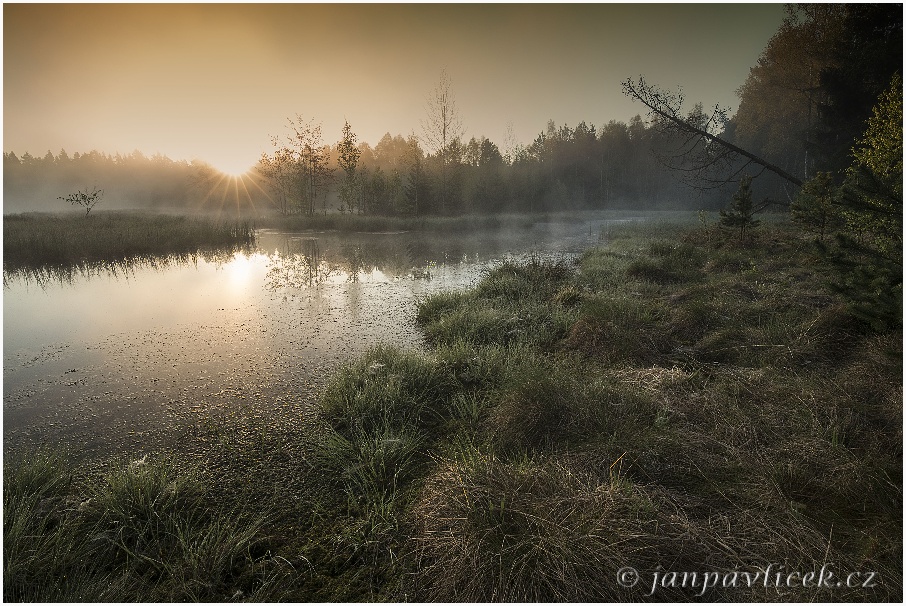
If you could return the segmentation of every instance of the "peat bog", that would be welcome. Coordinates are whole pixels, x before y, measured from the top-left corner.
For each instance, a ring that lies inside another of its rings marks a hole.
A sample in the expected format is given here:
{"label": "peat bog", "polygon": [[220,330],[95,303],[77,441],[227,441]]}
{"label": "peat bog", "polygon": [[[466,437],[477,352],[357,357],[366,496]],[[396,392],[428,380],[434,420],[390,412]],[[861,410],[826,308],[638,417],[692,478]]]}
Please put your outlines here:
{"label": "peat bog", "polygon": [[[806,236],[783,221],[765,223],[746,242],[714,226],[650,221],[608,228],[606,242],[575,261],[537,258],[497,264],[473,288],[430,294],[420,300],[415,317],[427,347],[376,346],[335,371],[319,393],[315,413],[274,428],[257,419],[212,418],[172,450],[80,467],[60,451],[4,461],[4,598],[8,600],[531,601],[719,600],[724,601],[896,601],[902,598],[902,330],[876,331],[853,315],[843,300],[826,287],[827,272]],[[772,564],[790,571],[874,572],[870,587],[718,586],[703,591],[668,583],[651,591],[653,571],[752,572]],[[641,572],[642,582],[630,589],[617,584],[617,571],[628,565]]]}

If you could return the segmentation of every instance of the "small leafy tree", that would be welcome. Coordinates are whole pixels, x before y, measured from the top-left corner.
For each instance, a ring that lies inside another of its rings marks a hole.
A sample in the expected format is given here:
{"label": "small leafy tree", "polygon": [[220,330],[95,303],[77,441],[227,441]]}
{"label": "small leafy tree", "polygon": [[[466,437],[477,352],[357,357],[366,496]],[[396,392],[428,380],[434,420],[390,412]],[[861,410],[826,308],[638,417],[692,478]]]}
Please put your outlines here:
{"label": "small leafy tree", "polygon": [[86,186],[84,191],[80,190],[75,193],[70,194],[66,196],[60,196],[56,198],[69,203],[74,206],[80,206],[86,209],[86,217],[95,205],[99,203],[103,195],[103,189],[98,189],[95,185],[90,192]]}
{"label": "small leafy tree", "polygon": [[268,185],[273,195],[268,197],[276,209],[283,215],[289,215],[295,210],[293,200],[294,193],[299,189],[299,176],[296,164],[291,151],[287,148],[279,146],[279,142],[275,137],[273,141],[276,149],[272,155],[262,154],[257,167],[259,173]]}
{"label": "small leafy tree", "polygon": [[346,120],[342,132],[342,140],[337,144],[338,158],[338,164],[344,175],[344,180],[340,188],[340,194],[341,202],[340,211],[344,212],[348,209],[351,213],[358,195],[358,183],[356,169],[361,152],[356,145],[356,135]]}
{"label": "small leafy tree", "polygon": [[749,230],[759,225],[760,221],[754,218],[755,213],[761,210],[755,208],[753,204],[751,187],[752,177],[745,175],[740,181],[738,190],[734,195],[730,208],[720,210],[720,224],[725,227],[739,229],[740,239],[744,240]]}

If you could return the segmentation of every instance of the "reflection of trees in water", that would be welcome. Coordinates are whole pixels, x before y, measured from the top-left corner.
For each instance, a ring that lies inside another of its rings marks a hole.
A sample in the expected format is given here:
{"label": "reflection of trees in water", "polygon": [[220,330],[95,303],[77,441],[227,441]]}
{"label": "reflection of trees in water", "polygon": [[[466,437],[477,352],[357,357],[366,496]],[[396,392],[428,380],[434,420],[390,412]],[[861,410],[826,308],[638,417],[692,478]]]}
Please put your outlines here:
{"label": "reflection of trees in water", "polygon": [[[391,278],[404,279],[430,279],[442,277],[447,269],[467,264],[480,263],[507,253],[544,248],[544,243],[559,242],[573,233],[534,229],[529,230],[499,231],[477,231],[473,233],[431,233],[383,234],[361,233],[265,233],[259,235],[259,247],[269,251],[270,267],[266,287],[272,290],[285,287],[305,288],[321,284],[328,280],[353,282],[369,280],[374,269]],[[585,231],[581,226],[577,231],[584,235]]]}
{"label": "reflection of trees in water", "polygon": [[93,278],[100,277],[128,280],[135,277],[135,272],[141,270],[163,271],[171,268],[192,265],[197,265],[199,258],[211,264],[220,265],[228,263],[233,260],[235,253],[242,252],[248,254],[252,251],[249,246],[233,246],[216,249],[200,250],[194,253],[184,253],[164,255],[150,255],[134,256],[121,259],[90,261],[60,265],[25,266],[3,271],[3,284],[4,288],[21,281],[27,285],[34,283],[43,289],[52,284],[72,285],[78,280],[89,280]]}
{"label": "reflection of trees in water", "polygon": [[302,288],[316,286],[332,278],[345,276],[346,281],[353,283],[376,270],[395,278],[406,277],[429,278],[432,270],[437,264],[430,256],[431,244],[421,239],[409,240],[354,234],[344,234],[340,239],[331,235],[315,238],[292,236],[280,240],[272,253],[268,255],[269,263],[266,286],[270,290],[285,288]]}
{"label": "reflection of trees in water", "polygon": [[349,281],[358,281],[360,274],[378,270],[384,274],[396,278],[405,277],[430,278],[430,270],[437,264],[431,256],[430,246],[423,240],[402,240],[398,238],[388,239],[370,239],[364,238],[354,242],[344,242],[340,247],[339,264],[349,275]]}
{"label": "reflection of trees in water", "polygon": [[360,245],[344,243],[342,250],[342,255],[345,261],[344,266],[348,274],[347,281],[354,282],[358,281],[359,275],[363,270],[366,261],[364,251]]}
{"label": "reflection of trees in water", "polygon": [[268,270],[265,280],[265,287],[270,290],[276,290],[284,288],[302,288],[316,286],[326,282],[331,276],[339,275],[340,271],[339,267],[326,261],[322,256],[318,239],[312,238],[290,238],[285,241],[282,255],[279,250],[269,256]]}

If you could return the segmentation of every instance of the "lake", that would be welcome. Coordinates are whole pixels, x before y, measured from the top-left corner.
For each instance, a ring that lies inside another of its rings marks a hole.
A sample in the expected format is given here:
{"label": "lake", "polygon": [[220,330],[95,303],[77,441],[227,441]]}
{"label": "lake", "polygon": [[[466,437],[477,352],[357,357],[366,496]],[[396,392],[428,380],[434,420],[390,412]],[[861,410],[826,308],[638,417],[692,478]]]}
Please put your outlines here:
{"label": "lake", "polygon": [[587,213],[567,220],[539,222],[514,229],[451,235],[431,233],[288,233],[259,229],[255,246],[243,251],[147,261],[128,266],[42,280],[13,277],[4,280],[3,448],[62,445],[83,456],[120,453],[127,457],[165,446],[201,427],[226,417],[274,426],[311,417],[314,400],[338,365],[382,342],[417,349],[425,347],[414,320],[418,300],[438,291],[471,287],[487,270],[506,259],[543,258],[572,259],[597,242],[612,220],[601,213]]}

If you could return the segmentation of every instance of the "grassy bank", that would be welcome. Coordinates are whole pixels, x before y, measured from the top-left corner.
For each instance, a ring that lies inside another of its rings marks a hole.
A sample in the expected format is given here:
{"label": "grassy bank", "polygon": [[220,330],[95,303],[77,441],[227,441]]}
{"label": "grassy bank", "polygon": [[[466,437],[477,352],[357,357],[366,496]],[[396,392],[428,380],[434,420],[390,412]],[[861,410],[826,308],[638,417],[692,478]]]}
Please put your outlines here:
{"label": "grassy bank", "polygon": [[201,251],[248,245],[254,241],[253,229],[247,223],[223,222],[185,216],[119,212],[98,212],[88,216],[77,214],[36,214],[4,215],[3,261],[5,273],[11,273],[57,269],[86,268],[93,266],[161,256],[193,254]]}
{"label": "grassy bank", "polygon": [[[111,464],[101,473],[80,472],[61,460],[4,461],[5,600],[171,600],[420,601],[900,601],[902,597],[902,332],[874,334],[824,288],[825,276],[805,239],[782,223],[760,227],[754,242],[743,244],[713,228],[640,224],[610,230],[608,247],[588,252],[577,266],[537,262],[501,265],[470,291],[435,295],[421,302],[417,319],[432,347],[429,356],[380,347],[338,372],[321,398],[319,415],[282,436],[221,422],[185,437],[206,445],[203,467],[187,463],[183,457]],[[667,573],[720,573],[720,582],[706,591]],[[627,565],[642,574],[638,586],[621,587],[616,574]],[[783,583],[747,582],[745,575],[770,567]],[[655,571],[663,583],[652,592]]]}

